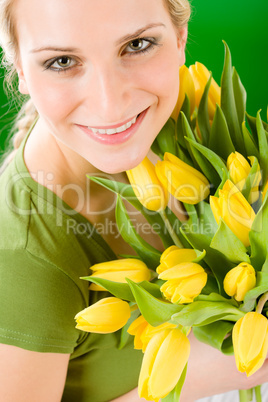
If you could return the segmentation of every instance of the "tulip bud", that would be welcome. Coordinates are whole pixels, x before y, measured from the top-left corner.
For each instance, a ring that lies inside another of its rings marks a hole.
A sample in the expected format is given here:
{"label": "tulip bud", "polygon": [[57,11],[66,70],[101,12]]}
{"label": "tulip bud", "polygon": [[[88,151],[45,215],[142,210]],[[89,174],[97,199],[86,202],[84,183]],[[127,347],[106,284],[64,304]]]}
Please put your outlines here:
{"label": "tulip bud", "polygon": [[232,336],[233,340],[234,352],[237,367],[240,372],[246,372],[247,376],[250,376],[256,372],[263,364],[266,358],[268,349],[268,321],[266,317],[256,312],[248,312],[245,316],[239,319],[234,326]]}
{"label": "tulip bud", "polygon": [[[122,259],[110,261],[105,262],[96,264],[90,267],[93,272],[94,273],[90,276],[109,280],[114,282],[127,283],[126,278],[130,279],[135,282],[149,281],[151,278],[151,273],[145,264],[141,260],[129,258],[130,259]],[[90,290],[99,291],[105,291],[106,289],[99,285],[94,283],[92,283],[89,287]]]}
{"label": "tulip bud", "polygon": [[190,351],[190,343],[187,337],[178,329],[166,329],[154,335],[149,342],[145,352],[139,377],[138,390],[140,398],[144,398],[148,401],[156,401],[168,395],[171,390],[175,387],[179,380],[189,357]]}
{"label": "tulip bud", "polygon": [[185,98],[186,93],[190,101],[190,113],[192,114],[195,108],[195,89],[193,79],[190,73],[188,68],[184,65],[180,67],[179,72],[180,85],[178,98],[177,103],[172,113],[171,117],[176,121],[177,119]]}
{"label": "tulip bud", "polygon": [[234,297],[238,301],[243,301],[245,296],[248,291],[255,287],[256,283],[256,274],[255,270],[252,265],[245,262],[242,262],[236,267],[230,270],[225,277],[223,283],[225,292],[230,296]]}
{"label": "tulip bud", "polygon": [[102,299],[78,313],[75,317],[75,319],[77,322],[76,328],[88,332],[99,333],[103,334],[110,333],[114,332],[122,328],[127,322],[130,317],[131,313],[130,308],[128,303],[122,300],[115,297],[109,297]]}
{"label": "tulip bud", "polygon": [[160,260],[160,264],[155,271],[159,274],[168,269],[180,263],[193,261],[197,256],[197,255],[194,249],[186,249],[184,248],[182,249],[176,246],[171,246],[162,253]]}
{"label": "tulip bud", "polygon": [[[208,70],[202,63],[196,62],[195,65],[191,65],[189,68],[189,71],[193,79],[195,88],[195,94],[196,106],[199,107],[200,101],[204,91],[206,85],[209,79],[210,75]],[[213,78],[212,78],[208,96],[208,107],[209,117],[212,121],[216,110],[216,104],[220,105],[221,90],[220,88]]]}
{"label": "tulip bud", "polygon": [[198,264],[189,262],[178,264],[171,268],[164,271],[159,275],[159,279],[168,280],[161,287],[160,289],[164,296],[173,303],[177,303],[181,304],[186,303],[191,303],[201,292],[207,281],[207,275],[202,266]]}
{"label": "tulip bud", "polygon": [[165,188],[161,184],[155,173],[155,168],[152,162],[146,157],[137,167],[136,167],[126,172],[129,180],[132,186],[136,196],[143,206],[148,209],[154,211],[159,211],[165,209],[167,205],[168,199],[168,194]]}
{"label": "tulip bud", "polygon": [[227,225],[232,231],[243,243],[246,247],[249,246],[249,234],[255,215],[254,211],[242,194],[233,183],[228,179],[223,186],[222,190],[219,190],[219,197],[211,196],[210,199],[210,204],[212,211],[217,223],[219,223],[221,217]]}
{"label": "tulip bud", "polygon": [[[230,154],[227,160],[227,168],[229,169],[230,179],[236,186],[240,191],[243,189],[246,179],[250,175],[251,166],[244,157],[244,156],[237,152]],[[259,184],[261,180],[261,175],[259,165],[258,170],[252,179],[251,187],[252,187],[249,198],[249,202],[252,203],[256,201],[259,197]],[[249,157],[252,164],[254,158]]]}
{"label": "tulip bud", "polygon": [[163,330],[164,329],[172,328],[176,328],[176,325],[167,322],[160,325],[154,327],[149,324],[144,318],[141,314],[129,327],[127,332],[132,335],[134,335],[134,348],[137,349],[142,349],[143,352],[145,352],[147,346],[151,338],[157,333]]}
{"label": "tulip bud", "polygon": [[202,173],[190,166],[172,154],[166,152],[164,156],[164,161],[159,161],[156,163],[155,170],[158,178],[164,187],[178,200],[190,204],[195,204],[205,199],[209,194],[209,182]]}

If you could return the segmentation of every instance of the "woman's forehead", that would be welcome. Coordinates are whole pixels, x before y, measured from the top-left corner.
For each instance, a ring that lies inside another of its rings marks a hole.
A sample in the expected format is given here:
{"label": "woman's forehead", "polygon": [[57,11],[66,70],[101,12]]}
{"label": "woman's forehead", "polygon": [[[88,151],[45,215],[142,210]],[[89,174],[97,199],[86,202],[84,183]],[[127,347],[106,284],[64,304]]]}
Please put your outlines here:
{"label": "woman's forehead", "polygon": [[18,36],[23,35],[29,36],[28,40],[32,42],[31,46],[43,39],[47,41],[57,38],[62,42],[67,42],[74,41],[86,35],[88,39],[92,41],[98,38],[107,41],[111,38],[115,39],[136,31],[138,28],[151,24],[164,23],[170,19],[167,11],[163,4],[162,0],[56,0],[17,0],[16,4],[15,15]]}

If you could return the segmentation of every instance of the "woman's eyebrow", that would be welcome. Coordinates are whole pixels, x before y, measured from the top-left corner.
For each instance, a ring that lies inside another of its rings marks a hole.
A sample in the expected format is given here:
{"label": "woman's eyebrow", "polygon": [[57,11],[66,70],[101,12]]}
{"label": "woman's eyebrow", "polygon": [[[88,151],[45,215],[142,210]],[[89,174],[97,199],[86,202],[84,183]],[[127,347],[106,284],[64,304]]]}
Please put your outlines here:
{"label": "woman's eyebrow", "polygon": [[43,46],[41,47],[32,49],[31,51],[30,49],[30,53],[35,53],[43,51],[53,51],[60,52],[75,53],[79,51],[79,49],[77,48],[62,47],[54,46]]}
{"label": "woman's eyebrow", "polygon": [[151,28],[158,27],[162,27],[166,28],[165,24],[161,23],[152,23],[147,25],[142,28],[138,29],[138,30],[131,34],[126,35],[119,39],[116,43],[116,45],[120,45],[122,43],[130,41],[140,36],[142,33]]}
{"label": "woman's eyebrow", "polygon": [[[116,45],[118,45],[122,43],[130,41],[138,37],[144,32],[149,29],[156,27],[166,27],[165,24],[161,23],[151,23],[139,29],[133,33],[132,34],[128,34],[119,39],[116,43]],[[79,52],[79,48],[74,48],[55,46],[44,46],[36,48],[30,50],[30,53],[35,53],[45,51],[52,51],[70,53],[75,53]]]}

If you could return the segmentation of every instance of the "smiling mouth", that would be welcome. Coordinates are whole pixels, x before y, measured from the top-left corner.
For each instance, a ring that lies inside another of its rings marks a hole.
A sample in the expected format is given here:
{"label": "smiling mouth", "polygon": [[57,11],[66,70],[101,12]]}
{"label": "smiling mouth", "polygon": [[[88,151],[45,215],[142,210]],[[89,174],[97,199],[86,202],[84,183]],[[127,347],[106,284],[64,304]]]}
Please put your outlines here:
{"label": "smiling mouth", "polygon": [[94,133],[94,134],[111,135],[121,133],[125,131],[130,128],[134,123],[135,125],[137,118],[141,115],[139,114],[136,116],[131,120],[125,124],[118,127],[105,129],[103,128],[99,128],[89,127],[90,126],[86,127]]}

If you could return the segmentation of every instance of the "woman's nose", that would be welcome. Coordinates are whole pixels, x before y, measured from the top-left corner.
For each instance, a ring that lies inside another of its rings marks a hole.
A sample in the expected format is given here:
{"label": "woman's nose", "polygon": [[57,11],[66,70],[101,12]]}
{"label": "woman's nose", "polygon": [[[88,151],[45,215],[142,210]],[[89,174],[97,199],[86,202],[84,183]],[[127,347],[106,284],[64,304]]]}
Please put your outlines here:
{"label": "woman's nose", "polygon": [[129,77],[126,77],[123,71],[113,69],[108,66],[104,69],[96,69],[91,75],[87,89],[87,99],[89,99],[89,103],[90,113],[97,116],[101,123],[105,124],[110,123],[116,123],[127,117],[128,110],[130,110],[131,94],[131,86]]}

